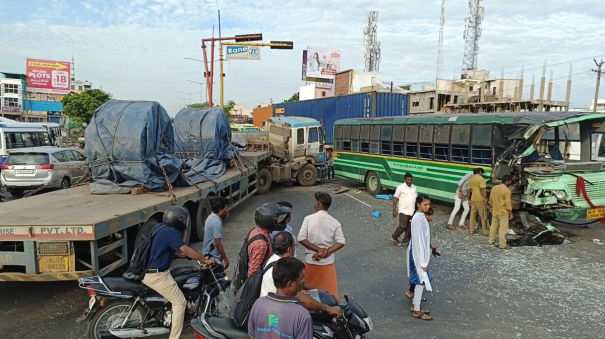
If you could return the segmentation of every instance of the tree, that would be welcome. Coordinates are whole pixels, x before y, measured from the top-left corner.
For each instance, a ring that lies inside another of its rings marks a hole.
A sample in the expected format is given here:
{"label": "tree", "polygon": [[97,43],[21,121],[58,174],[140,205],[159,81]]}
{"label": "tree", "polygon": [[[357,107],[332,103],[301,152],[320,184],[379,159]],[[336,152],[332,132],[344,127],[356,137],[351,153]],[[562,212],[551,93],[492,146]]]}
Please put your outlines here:
{"label": "tree", "polygon": [[298,102],[299,100],[299,92],[295,92],[290,98],[283,101],[283,103]]}
{"label": "tree", "polygon": [[[233,100],[229,100],[225,105],[223,108],[229,118],[230,118],[233,110],[236,104]],[[187,108],[198,109],[208,108],[209,106],[208,102],[203,102],[205,103],[194,103],[187,105]],[[219,107],[219,105],[215,104],[214,107]]]}
{"label": "tree", "polygon": [[201,109],[209,107],[208,102],[203,102],[205,103],[194,103],[187,105],[187,108],[196,109]]}
{"label": "tree", "polygon": [[62,102],[64,115],[68,116],[72,119],[88,124],[89,124],[96,109],[106,102],[111,100],[111,94],[105,92],[99,89],[91,89],[78,93],[72,92],[63,97]]}

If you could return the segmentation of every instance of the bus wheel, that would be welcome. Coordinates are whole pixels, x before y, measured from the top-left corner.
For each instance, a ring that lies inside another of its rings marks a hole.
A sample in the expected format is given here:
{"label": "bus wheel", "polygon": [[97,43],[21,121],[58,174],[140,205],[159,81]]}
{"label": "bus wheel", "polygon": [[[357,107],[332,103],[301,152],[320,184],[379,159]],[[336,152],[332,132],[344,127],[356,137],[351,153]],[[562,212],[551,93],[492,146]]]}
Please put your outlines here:
{"label": "bus wheel", "polygon": [[265,194],[269,192],[272,186],[272,175],[270,170],[266,168],[262,168],[258,171],[257,178],[257,195],[261,195]]}
{"label": "bus wheel", "polygon": [[318,170],[314,165],[307,163],[298,171],[297,176],[297,181],[302,187],[313,186],[317,182],[318,178]]}
{"label": "bus wheel", "polygon": [[380,179],[377,173],[373,171],[371,171],[367,174],[366,179],[366,186],[368,193],[372,195],[376,195],[382,193],[383,188],[381,184]]}

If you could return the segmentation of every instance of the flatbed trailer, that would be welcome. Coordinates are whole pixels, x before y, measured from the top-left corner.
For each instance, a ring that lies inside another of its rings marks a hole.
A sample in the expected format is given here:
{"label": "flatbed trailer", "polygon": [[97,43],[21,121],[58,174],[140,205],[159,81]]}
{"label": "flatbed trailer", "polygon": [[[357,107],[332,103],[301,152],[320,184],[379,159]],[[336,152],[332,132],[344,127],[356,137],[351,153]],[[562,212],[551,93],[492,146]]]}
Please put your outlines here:
{"label": "flatbed trailer", "polygon": [[[184,206],[191,212],[191,226],[182,234],[186,244],[191,239],[202,240],[205,220],[210,213],[210,198],[220,196],[230,199],[230,208],[236,207],[258,191],[258,171],[269,172],[264,167],[270,156],[268,151],[241,152],[235,168],[230,168],[219,179],[188,187],[176,187],[170,192],[136,194],[91,195],[87,185],[33,196],[27,198],[0,203],[0,281],[44,281],[73,280],[92,275],[105,275],[127,264],[134,248],[135,241],[142,234],[150,232],[151,228],[160,221],[164,210],[171,205]],[[261,194],[266,193],[267,189],[257,192]]]}

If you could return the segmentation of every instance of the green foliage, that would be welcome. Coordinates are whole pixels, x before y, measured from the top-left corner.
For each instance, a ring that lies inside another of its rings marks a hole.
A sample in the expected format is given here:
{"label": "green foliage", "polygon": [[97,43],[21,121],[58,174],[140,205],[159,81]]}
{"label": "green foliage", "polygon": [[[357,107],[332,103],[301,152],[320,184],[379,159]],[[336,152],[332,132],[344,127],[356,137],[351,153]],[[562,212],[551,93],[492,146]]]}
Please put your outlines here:
{"label": "green foliage", "polygon": [[187,108],[198,109],[206,108],[209,107],[208,102],[203,102],[205,103],[194,103],[187,105]]}
{"label": "green foliage", "polygon": [[68,130],[80,130],[84,129],[84,123],[80,118],[74,117],[70,117],[69,121]]}
{"label": "green foliage", "polygon": [[99,89],[92,89],[77,93],[73,92],[66,95],[62,100],[64,108],[63,110],[64,114],[68,116],[75,121],[79,121],[81,123],[90,123],[92,117],[96,109],[103,104],[111,99],[111,95]]}
{"label": "green foliage", "polygon": [[283,101],[283,103],[298,102],[299,100],[299,92],[295,92],[290,98]]}
{"label": "green foliage", "polygon": [[232,100],[229,100],[225,105],[223,108],[229,118],[230,118],[235,105],[237,104]]}

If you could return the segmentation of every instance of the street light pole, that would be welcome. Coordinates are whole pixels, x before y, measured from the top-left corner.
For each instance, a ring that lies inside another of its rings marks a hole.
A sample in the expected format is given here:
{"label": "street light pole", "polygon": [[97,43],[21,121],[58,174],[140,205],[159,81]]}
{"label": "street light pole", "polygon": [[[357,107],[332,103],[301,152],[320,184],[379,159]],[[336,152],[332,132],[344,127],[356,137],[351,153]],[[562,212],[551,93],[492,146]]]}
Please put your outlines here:
{"label": "street light pole", "polygon": [[178,93],[185,94],[189,95],[189,103],[192,104],[192,100],[191,95],[193,94],[197,94],[197,92],[190,93],[184,92],[180,92]]}
{"label": "street light pole", "polygon": [[[200,85],[200,103],[204,103],[202,101],[203,85],[204,87],[205,83],[203,83],[191,80],[187,80],[187,81]],[[206,101],[204,102],[208,103],[208,92],[206,92]]]}

